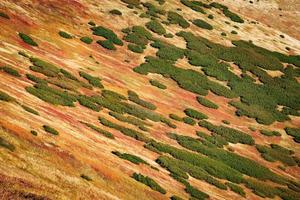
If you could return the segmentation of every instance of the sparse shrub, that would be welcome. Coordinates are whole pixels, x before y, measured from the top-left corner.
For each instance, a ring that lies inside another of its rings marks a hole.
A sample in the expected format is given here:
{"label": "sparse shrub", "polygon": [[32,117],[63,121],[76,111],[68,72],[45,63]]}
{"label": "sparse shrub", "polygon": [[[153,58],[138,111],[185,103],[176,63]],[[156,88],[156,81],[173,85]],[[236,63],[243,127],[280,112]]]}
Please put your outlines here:
{"label": "sparse shrub", "polygon": [[178,121],[183,121],[183,119],[177,115],[173,114],[169,114],[169,116],[170,118],[175,120]]}
{"label": "sparse shrub", "polygon": [[38,134],[37,131],[33,130],[32,129],[30,133],[35,136],[39,135]]}
{"label": "sparse shrub", "polygon": [[29,36],[23,33],[19,33],[19,37],[26,43],[32,46],[38,46],[38,44]]}
{"label": "sparse shrub", "polygon": [[171,11],[169,11],[168,14],[168,19],[171,24],[177,24],[183,28],[188,28],[190,25],[181,15],[175,12]]}
{"label": "sparse shrub", "polygon": [[141,174],[134,173],[131,177],[138,181],[150,187],[150,188],[163,194],[166,194],[166,190],[163,188],[151,178],[147,176],[144,176]]}
{"label": "sparse shrub", "polygon": [[233,30],[232,29],[231,34],[238,34],[237,31]]}
{"label": "sparse shrub", "polygon": [[7,19],[11,19],[10,18],[6,13],[2,12],[0,12],[0,17]]}
{"label": "sparse shrub", "polygon": [[193,118],[189,117],[183,117],[182,119],[184,123],[194,126],[196,123],[196,122]]}
{"label": "sparse shrub", "polygon": [[188,108],[184,110],[184,112],[186,115],[195,119],[201,120],[204,119],[208,119],[208,116],[196,110],[189,108]]}
{"label": "sparse shrub", "polygon": [[157,35],[162,35],[166,33],[166,31],[164,27],[156,20],[152,20],[148,22],[147,21],[146,26],[147,28],[155,33],[159,34]]}
{"label": "sparse shrub", "polygon": [[129,100],[139,105],[151,110],[155,110],[157,107],[153,104],[149,102],[143,100],[139,98],[138,94],[133,91],[130,91],[129,89],[128,94]]}
{"label": "sparse shrub", "polygon": [[4,66],[5,67],[0,67],[0,70],[4,71],[6,73],[16,77],[21,77],[21,76],[18,71],[10,67]]}
{"label": "sparse shrub", "polygon": [[88,181],[93,181],[91,180],[93,179],[88,176],[84,174],[82,174],[79,176],[83,179],[87,180]]}
{"label": "sparse shrub", "polygon": [[22,108],[26,111],[35,115],[39,115],[38,111],[35,110],[25,105],[22,105]]}
{"label": "sparse shrub", "polygon": [[151,85],[164,90],[168,88],[163,84],[156,80],[152,79],[149,81]]}
{"label": "sparse shrub", "polygon": [[100,88],[104,88],[104,87],[101,82],[101,79],[99,77],[95,77],[88,74],[82,71],[81,72],[80,70],[79,75],[88,81],[90,85],[91,84],[93,86]]}
{"label": "sparse shrub", "polygon": [[111,139],[114,139],[114,135],[111,133],[98,127],[93,125],[89,123],[84,122],[80,122],[83,124],[92,129],[98,133],[99,133],[104,136]]}
{"label": "sparse shrub", "polygon": [[144,49],[140,46],[135,44],[128,44],[128,49],[132,51],[132,52],[139,53],[143,53]]}
{"label": "sparse shrub", "polygon": [[135,164],[140,164],[140,163],[144,164],[149,165],[148,163],[139,157],[131,154],[118,152],[119,151],[112,151],[112,153],[120,158],[127,160]]}
{"label": "sparse shrub", "polygon": [[59,31],[58,34],[62,37],[67,39],[71,39],[74,37],[68,33],[63,31]]}
{"label": "sparse shrub", "polygon": [[109,40],[98,40],[97,43],[103,47],[109,50],[116,50],[116,48],[113,43]]}
{"label": "sparse shrub", "polygon": [[[106,39],[104,43],[104,45],[108,47],[112,47],[114,45],[110,44],[112,43],[116,45],[122,46],[123,44],[122,40],[120,40],[116,34],[111,30],[102,26],[98,26],[96,27],[92,27],[91,30],[92,30],[94,35],[101,36],[105,38]],[[101,42],[100,43],[101,45]]]}
{"label": "sparse shrub", "polygon": [[197,12],[199,12],[203,14],[207,14],[206,13],[202,7],[208,7],[208,5],[203,3],[199,1],[194,1],[184,0],[180,0],[181,3],[186,6]]}
{"label": "sparse shrub", "polygon": [[209,14],[208,17],[210,19],[214,19],[214,16],[211,14]]}
{"label": "sparse shrub", "polygon": [[91,44],[93,41],[93,39],[89,37],[88,37],[84,36],[86,37],[81,37],[80,40],[85,43],[87,44]]}
{"label": "sparse shrub", "polygon": [[199,96],[198,95],[197,100],[200,104],[209,108],[218,109],[219,107],[218,105],[207,99],[203,97]]}
{"label": "sparse shrub", "polygon": [[264,130],[260,130],[260,133],[266,136],[281,136],[281,134],[277,131],[272,131]]}
{"label": "sparse shrub", "polygon": [[47,125],[43,125],[43,129],[47,132],[53,135],[59,135],[59,132],[53,128]]}
{"label": "sparse shrub", "polygon": [[116,9],[112,9],[114,10],[110,10],[109,13],[114,15],[118,15],[121,16],[122,14],[122,12]]}
{"label": "sparse shrub", "polygon": [[4,138],[0,137],[0,147],[6,148],[7,149],[11,151],[12,152],[16,149],[14,145],[10,143],[6,140]]}
{"label": "sparse shrub", "polygon": [[169,198],[172,200],[183,200],[181,197],[174,195]]}
{"label": "sparse shrub", "polygon": [[225,36],[224,37],[228,35],[224,32],[223,33],[222,31],[221,36]]}
{"label": "sparse shrub", "polygon": [[15,101],[15,99],[6,93],[0,90],[0,101],[4,101],[9,102]]}
{"label": "sparse shrub", "polygon": [[193,24],[201,28],[209,30],[212,30],[213,28],[210,24],[200,19],[197,19],[193,21]]}

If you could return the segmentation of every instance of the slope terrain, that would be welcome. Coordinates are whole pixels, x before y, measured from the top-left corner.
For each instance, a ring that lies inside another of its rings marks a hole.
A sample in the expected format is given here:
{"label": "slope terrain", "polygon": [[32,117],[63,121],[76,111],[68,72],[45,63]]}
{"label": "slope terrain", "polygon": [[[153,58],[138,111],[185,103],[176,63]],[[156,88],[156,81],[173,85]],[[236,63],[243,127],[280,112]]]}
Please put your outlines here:
{"label": "slope terrain", "polygon": [[201,1],[181,0],[1,0],[0,8],[0,199],[174,199],[274,199],[295,200],[300,199],[300,34],[298,26],[300,22],[300,6],[297,1],[253,0],[205,0]]}

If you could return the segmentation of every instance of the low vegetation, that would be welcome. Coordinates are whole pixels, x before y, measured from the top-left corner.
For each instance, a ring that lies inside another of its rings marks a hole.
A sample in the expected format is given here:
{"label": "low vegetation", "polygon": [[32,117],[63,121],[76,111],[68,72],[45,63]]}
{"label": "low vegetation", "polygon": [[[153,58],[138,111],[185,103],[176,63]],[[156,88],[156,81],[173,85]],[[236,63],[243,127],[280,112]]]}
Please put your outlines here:
{"label": "low vegetation", "polygon": [[80,70],[79,75],[88,81],[90,85],[91,83],[91,85],[99,88],[103,88],[103,85],[101,83],[101,79],[99,77],[95,77],[88,74],[82,71],[81,72]]}
{"label": "low vegetation", "polygon": [[158,34],[159,35],[164,35],[166,32],[165,28],[163,27],[159,21],[155,20],[150,20],[152,21],[147,22],[145,26],[150,30],[153,32]]}
{"label": "low vegetation", "polygon": [[193,24],[199,27],[204,29],[211,30],[213,29],[213,26],[203,20],[199,19],[197,19],[193,21]]}
{"label": "low vegetation", "polygon": [[0,90],[0,101],[12,102],[16,100],[15,99],[6,93]]}
{"label": "low vegetation", "polygon": [[208,116],[198,111],[191,108],[188,108],[184,110],[184,113],[188,116],[198,120],[207,119],[208,119]]}
{"label": "low vegetation", "polygon": [[91,44],[93,41],[93,39],[89,37],[85,36],[83,37],[81,37],[80,40],[85,43],[87,44]]}
{"label": "low vegetation", "polygon": [[145,176],[141,174],[134,173],[131,177],[138,181],[150,187],[150,188],[163,194],[166,194],[166,190],[163,188],[156,182],[151,178],[147,176]]}
{"label": "low vegetation", "polygon": [[5,72],[6,73],[16,77],[21,77],[21,76],[17,70],[13,68],[5,66],[4,67],[0,67],[0,70]]}
{"label": "low vegetation", "polygon": [[218,105],[207,99],[203,97],[199,96],[198,95],[197,100],[201,105],[202,105],[206,107],[214,109],[218,109],[219,107]]}
{"label": "low vegetation", "polygon": [[6,140],[4,138],[0,137],[0,148],[3,147],[1,148],[5,148],[12,152],[15,151],[16,147],[12,144]]}
{"label": "low vegetation", "polygon": [[47,132],[53,135],[59,135],[59,132],[53,128],[47,125],[43,125],[43,129]]}
{"label": "low vegetation", "polygon": [[260,130],[260,133],[266,136],[281,136],[281,134],[277,131],[262,130]]}
{"label": "low vegetation", "polygon": [[18,34],[21,39],[26,43],[32,46],[38,46],[38,44],[29,36],[23,33],[20,33]]}
{"label": "low vegetation", "polygon": [[112,153],[122,159],[128,160],[129,161],[135,164],[144,164],[148,165],[148,163],[139,157],[131,154],[118,152],[119,151],[112,151]]}
{"label": "low vegetation", "polygon": [[22,105],[22,108],[26,111],[35,115],[39,115],[39,112],[33,109],[32,108],[25,105]]}
{"label": "low vegetation", "polygon": [[150,80],[149,81],[151,85],[156,87],[160,89],[163,89],[164,90],[168,88],[163,84],[156,80],[152,79]]}
{"label": "low vegetation", "polygon": [[99,133],[104,136],[111,139],[114,139],[114,135],[111,133],[96,126],[89,123],[84,122],[80,122],[90,128],[98,133]]}
{"label": "low vegetation", "polygon": [[71,39],[74,37],[68,33],[64,31],[59,31],[58,34],[62,37],[66,39]]}
{"label": "low vegetation", "polygon": [[133,91],[129,90],[128,93],[128,99],[133,102],[139,105],[151,110],[155,110],[157,107],[153,104],[149,102],[143,100],[139,98],[138,94]]}
{"label": "low vegetation", "polygon": [[300,128],[295,128],[287,127],[284,129],[287,134],[293,137],[293,140],[298,143],[300,143]]}

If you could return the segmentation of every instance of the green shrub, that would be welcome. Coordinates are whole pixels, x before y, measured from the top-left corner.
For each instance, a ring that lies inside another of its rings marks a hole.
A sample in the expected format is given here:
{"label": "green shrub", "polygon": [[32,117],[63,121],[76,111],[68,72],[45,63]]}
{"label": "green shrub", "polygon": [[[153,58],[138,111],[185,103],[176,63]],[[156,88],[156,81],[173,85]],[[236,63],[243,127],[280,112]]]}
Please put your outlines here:
{"label": "green shrub", "polygon": [[47,62],[40,59],[31,57],[30,60],[33,64],[33,66],[30,66],[30,69],[33,71],[44,74],[46,76],[51,77],[55,77],[59,75],[60,69],[56,66],[52,64]]}
{"label": "green shrub", "polygon": [[203,97],[199,96],[198,95],[197,100],[200,104],[209,108],[218,109],[219,107],[218,105],[207,99]]}
{"label": "green shrub", "polygon": [[227,36],[227,35],[224,31],[223,33],[222,31],[221,36]]}
{"label": "green shrub", "polygon": [[127,160],[135,164],[140,164],[140,163],[144,164],[149,165],[148,163],[139,157],[131,154],[118,152],[119,151],[112,151],[112,153],[120,158]]}
{"label": "green shrub", "polygon": [[128,44],[128,49],[132,51],[132,52],[139,53],[143,53],[144,51],[144,50],[141,46],[133,44]]}
{"label": "green shrub", "polygon": [[277,131],[262,130],[260,130],[260,133],[266,136],[281,136],[281,134]]}
{"label": "green shrub", "polygon": [[15,99],[6,93],[0,90],[0,101],[4,101],[9,102],[15,101]]}
{"label": "green shrub", "polygon": [[23,51],[19,51],[18,54],[26,58],[30,58],[30,57],[27,53]]}
{"label": "green shrub", "polygon": [[255,142],[253,138],[249,135],[241,131],[231,128],[223,126],[216,126],[206,121],[200,121],[198,125],[204,127],[213,132],[225,138],[228,142],[235,143],[239,143],[251,145],[254,145]]}
{"label": "green shrub", "polygon": [[178,121],[183,121],[183,119],[177,115],[173,114],[169,114],[169,116],[170,118],[175,120]]}
{"label": "green shrub", "polygon": [[80,70],[79,75],[88,81],[90,85],[91,84],[93,86],[100,88],[104,88],[104,87],[101,82],[101,79],[99,77],[95,77],[88,74],[82,71],[81,72]]}
{"label": "green shrub", "polygon": [[98,40],[97,43],[103,47],[109,50],[116,50],[116,48],[113,43],[109,40]]}
{"label": "green shrub", "polygon": [[16,149],[14,145],[10,143],[6,140],[4,138],[0,137],[0,147],[6,148],[7,149],[11,151],[12,152]]}
{"label": "green shrub", "polygon": [[[102,26],[98,26],[96,27],[92,27],[91,30],[92,30],[94,35],[101,36],[105,38],[106,39],[104,43],[104,47],[111,47],[113,46],[113,44],[121,46],[123,45],[122,39],[121,41],[116,34],[111,30]],[[101,44],[104,42],[98,42]],[[109,49],[111,48],[107,48]]]}
{"label": "green shrub", "polygon": [[231,19],[231,21],[239,23],[244,23],[244,21],[241,17],[234,13],[229,10],[228,7],[224,6],[225,5],[218,3],[214,2],[210,4],[208,4],[212,7],[214,7],[221,10],[225,16]]}
{"label": "green shrub", "polygon": [[183,200],[181,197],[174,195],[170,197],[170,200]]}
{"label": "green shrub", "polygon": [[208,17],[210,19],[214,19],[214,16],[211,14],[209,14]]}
{"label": "green shrub", "polygon": [[59,31],[58,34],[62,37],[67,39],[71,39],[74,37],[68,33],[63,31]]}
{"label": "green shrub", "polygon": [[83,179],[87,180],[88,181],[92,181],[92,179],[88,176],[84,174],[82,174],[79,176]]}
{"label": "green shrub", "polygon": [[145,142],[149,140],[144,134],[129,128],[124,127],[120,125],[114,123],[102,117],[99,117],[99,120],[102,125],[118,130],[125,135],[133,138],[140,141],[145,141]]}
{"label": "green shrub", "polygon": [[120,0],[123,2],[129,5],[136,6],[140,5],[140,0]]}
{"label": "green shrub", "polygon": [[159,49],[159,50],[156,54],[159,58],[172,61],[176,61],[179,59],[184,57],[184,50],[173,45],[168,44],[163,42],[159,40],[156,40],[155,42],[151,44],[151,46]]}
{"label": "green shrub", "polygon": [[173,38],[175,36],[171,33],[167,33],[163,35],[165,36],[163,37],[168,38]]}
{"label": "green shrub", "polygon": [[59,135],[59,132],[53,128],[47,125],[43,125],[43,129],[47,132],[53,135]]}
{"label": "green shrub", "polygon": [[150,30],[153,32],[159,34],[157,35],[162,35],[166,33],[166,31],[164,27],[156,20],[152,20],[148,22],[147,22],[145,26]]}
{"label": "green shrub", "polygon": [[38,44],[29,36],[23,33],[19,33],[19,37],[26,43],[32,46],[38,46]]}
{"label": "green shrub", "polygon": [[133,91],[129,90],[128,93],[128,99],[133,102],[139,105],[151,110],[155,110],[157,107],[153,104],[149,102],[143,100],[139,98],[138,94]]}
{"label": "green shrub", "polygon": [[11,19],[10,18],[6,13],[2,12],[0,12],[0,17],[7,19]]}
{"label": "green shrub", "polygon": [[150,125],[150,124],[132,116],[125,116],[121,114],[115,112],[111,112],[110,110],[109,115],[119,120],[120,121],[128,123],[136,126],[143,129],[145,128],[144,126]]}
{"label": "green shrub", "polygon": [[233,31],[232,29],[231,34],[238,34],[238,32],[234,30]]}
{"label": "green shrub", "polygon": [[287,134],[293,137],[293,140],[298,143],[300,143],[300,128],[295,128],[287,127],[284,129]]}
{"label": "green shrub", "polygon": [[50,87],[44,84],[37,84],[33,87],[25,87],[26,91],[39,98],[44,101],[45,101],[54,105],[60,105],[74,107],[74,102],[78,101],[77,100],[76,97],[65,91],[58,90]]}
{"label": "green shrub", "polygon": [[165,15],[166,14],[165,10],[158,8],[153,4],[149,2],[145,2],[147,3],[142,3],[143,6],[147,9],[146,14],[150,16],[154,19],[154,18],[158,18],[160,14],[161,15]]}
{"label": "green shrub", "polygon": [[87,44],[91,44],[93,41],[93,39],[89,37],[88,37],[84,36],[86,37],[81,37],[80,40],[85,43]]}
{"label": "green shrub", "polygon": [[36,83],[47,84],[47,81],[37,77],[31,74],[26,74],[27,79],[28,79]]}
{"label": "green shrub", "polygon": [[35,115],[39,115],[38,111],[35,110],[25,105],[22,105],[22,108],[26,111]]}
{"label": "green shrub", "polygon": [[166,194],[166,190],[163,188],[151,178],[147,176],[144,176],[141,174],[134,173],[131,177],[138,181],[150,187],[150,188],[163,194]]}
{"label": "green shrub", "polygon": [[169,23],[173,24],[177,24],[183,28],[188,28],[190,25],[181,15],[175,12],[171,11],[168,12],[168,17]]}
{"label": "green shrub", "polygon": [[97,112],[99,112],[101,108],[100,106],[93,101],[90,97],[84,95],[80,95],[76,97],[78,98],[77,99],[80,104],[81,105],[86,107]]}
{"label": "green shrub", "polygon": [[38,135],[37,131],[33,130],[30,131],[30,132],[33,136],[37,136]]}
{"label": "green shrub", "polygon": [[230,189],[231,190],[236,193],[242,196],[242,197],[246,197],[246,194],[242,187],[239,186],[235,184],[228,182],[225,183]]}
{"label": "green shrub", "polygon": [[4,66],[5,67],[0,67],[0,70],[4,71],[4,72],[16,77],[21,77],[21,76],[18,71],[10,67]]}
{"label": "green shrub", "polygon": [[184,113],[188,116],[198,120],[207,119],[208,119],[208,116],[196,110],[189,108],[188,108],[184,110]]}
{"label": "green shrub", "polygon": [[207,14],[206,13],[202,7],[207,7],[209,6],[203,3],[198,1],[181,0],[180,0],[181,3],[186,6],[197,12],[199,12],[203,14]]}
{"label": "green shrub", "polygon": [[104,136],[108,138],[113,139],[115,138],[113,134],[107,131],[100,128],[89,123],[84,122],[80,122],[83,124],[92,129],[98,133],[99,133]]}
{"label": "green shrub", "polygon": [[88,24],[92,26],[96,26],[96,25],[93,21],[89,21]]}
{"label": "green shrub", "polygon": [[122,100],[127,100],[127,98],[123,95],[113,91],[104,89],[103,91],[102,89],[102,93],[101,93],[103,97],[110,99],[121,101]]}
{"label": "green shrub", "polygon": [[196,123],[196,122],[193,118],[189,117],[183,117],[182,119],[184,123],[194,126]]}
{"label": "green shrub", "polygon": [[168,88],[163,84],[156,80],[152,79],[150,80],[149,81],[151,85],[164,90]]}
{"label": "green shrub", "polygon": [[213,28],[210,24],[200,19],[195,19],[197,20],[193,20],[193,24],[201,28],[209,30],[212,30]]}
{"label": "green shrub", "polygon": [[109,13],[114,15],[118,15],[121,16],[122,14],[122,12],[116,9],[112,9],[114,10],[110,10]]}

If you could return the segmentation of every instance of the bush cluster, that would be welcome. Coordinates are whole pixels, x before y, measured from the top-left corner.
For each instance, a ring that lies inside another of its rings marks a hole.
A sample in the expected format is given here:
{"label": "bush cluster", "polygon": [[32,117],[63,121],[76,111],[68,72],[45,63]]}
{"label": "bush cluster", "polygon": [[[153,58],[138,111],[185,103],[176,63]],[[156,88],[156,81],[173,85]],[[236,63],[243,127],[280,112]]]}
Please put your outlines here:
{"label": "bush cluster", "polygon": [[160,89],[163,89],[164,90],[168,88],[163,84],[156,80],[152,79],[150,80],[149,81],[151,85],[156,87]]}
{"label": "bush cluster", "polygon": [[80,40],[85,43],[87,44],[91,44],[93,41],[93,39],[89,37],[85,36],[83,37],[81,37]]}
{"label": "bush cluster", "polygon": [[141,174],[134,173],[131,177],[138,181],[150,187],[150,188],[163,194],[166,194],[166,190],[163,188],[156,182],[151,178],[147,176],[144,176]]}
{"label": "bush cluster", "polygon": [[277,131],[262,130],[260,130],[260,133],[266,136],[281,136],[281,134]]}
{"label": "bush cluster", "polygon": [[177,24],[183,28],[188,28],[190,25],[181,15],[175,12],[171,11],[169,11],[168,14],[168,20],[170,24]]}
{"label": "bush cluster", "polygon": [[128,44],[128,49],[132,51],[132,52],[139,53],[143,53],[144,51],[143,47],[140,46],[135,44]]}
{"label": "bush cluster", "polygon": [[8,141],[1,137],[0,138],[0,147],[6,148],[7,149],[11,151],[13,151],[17,148],[12,144],[8,142]]}
{"label": "bush cluster", "polygon": [[6,73],[16,77],[21,77],[21,76],[17,70],[10,67],[4,66],[5,67],[0,67],[0,70],[5,72]]}
{"label": "bush cluster", "polygon": [[199,27],[204,29],[211,30],[213,29],[213,26],[203,20],[199,19],[195,19],[197,20],[193,20],[193,24]]}
{"label": "bush cluster", "polygon": [[203,3],[199,1],[194,1],[184,0],[180,0],[181,3],[186,6],[197,12],[199,12],[203,14],[207,14],[206,13],[203,8],[207,8],[208,6],[208,5]]}
{"label": "bush cluster", "polygon": [[184,110],[184,113],[188,116],[198,120],[207,119],[208,119],[208,116],[198,111],[191,108],[188,108]]}
{"label": "bush cluster", "polygon": [[25,105],[22,105],[22,108],[26,111],[35,115],[39,115],[39,112]]}
{"label": "bush cluster", "polygon": [[83,95],[79,95],[78,94],[77,99],[80,104],[81,105],[97,112],[99,112],[101,108],[101,106],[100,106],[94,102],[91,98],[92,97],[90,97]]}
{"label": "bush cluster", "polygon": [[116,48],[113,43],[113,42],[110,41],[112,40],[98,40],[97,43],[103,47],[109,50],[116,50]]}
{"label": "bush cluster", "polygon": [[121,114],[115,112],[111,112],[110,110],[109,115],[115,118],[120,121],[128,123],[136,126],[140,129],[142,130],[146,130],[147,128],[144,126],[149,126],[150,124],[144,121],[132,116],[125,116]]}
{"label": "bush cluster", "polygon": [[110,10],[109,13],[114,15],[118,15],[121,16],[122,14],[122,12],[116,9],[112,9],[114,10]]}
{"label": "bush cluster", "polygon": [[298,143],[300,143],[300,128],[295,128],[287,127],[284,129],[287,134],[293,137],[293,140]]}
{"label": "bush cluster", "polygon": [[129,161],[135,164],[140,164],[140,163],[144,164],[149,165],[148,163],[139,157],[131,154],[118,152],[119,151],[112,151],[112,153],[122,159],[128,160]]}
{"label": "bush cluster", "polygon": [[29,36],[23,33],[20,33],[18,34],[21,39],[26,43],[32,46],[38,46],[38,44]]}
{"label": "bush cluster", "polygon": [[96,126],[92,124],[84,122],[80,122],[83,124],[92,129],[98,133],[99,133],[104,136],[111,139],[114,139],[114,135],[111,133]]}
{"label": "bush cluster", "polygon": [[100,88],[104,88],[104,87],[101,82],[101,79],[99,77],[95,77],[88,74],[82,71],[81,72],[80,70],[79,75],[88,81],[90,85],[91,84],[93,86]]}
{"label": "bush cluster", "polygon": [[[91,30],[92,30],[94,35],[101,36],[105,38],[106,39],[105,41],[108,41],[113,44],[121,46],[123,45],[122,39],[121,41],[116,34],[111,30],[102,26],[98,26],[96,27],[92,27]],[[105,42],[107,43],[109,42]]]}
{"label": "bush cluster", "polygon": [[15,101],[15,99],[6,93],[0,90],[0,101],[4,101],[9,102]]}
{"label": "bush cluster", "polygon": [[53,135],[59,135],[59,132],[53,128],[47,125],[43,125],[43,129],[47,132]]}
{"label": "bush cluster", "polygon": [[209,108],[218,109],[219,107],[218,105],[207,99],[203,97],[199,96],[198,95],[197,100],[200,104]]}
{"label": "bush cluster", "polygon": [[133,91],[129,90],[128,93],[128,99],[133,102],[139,105],[151,110],[155,110],[157,107],[153,104],[149,102],[143,100],[139,98],[138,94]]}
{"label": "bush cluster", "polygon": [[66,39],[71,39],[74,37],[68,33],[64,31],[59,31],[58,34],[62,37]]}
{"label": "bush cluster", "polygon": [[159,21],[155,20],[150,20],[152,21],[147,22],[145,26],[150,30],[153,32],[158,34],[159,35],[164,35],[166,32],[165,28],[163,27]]}

